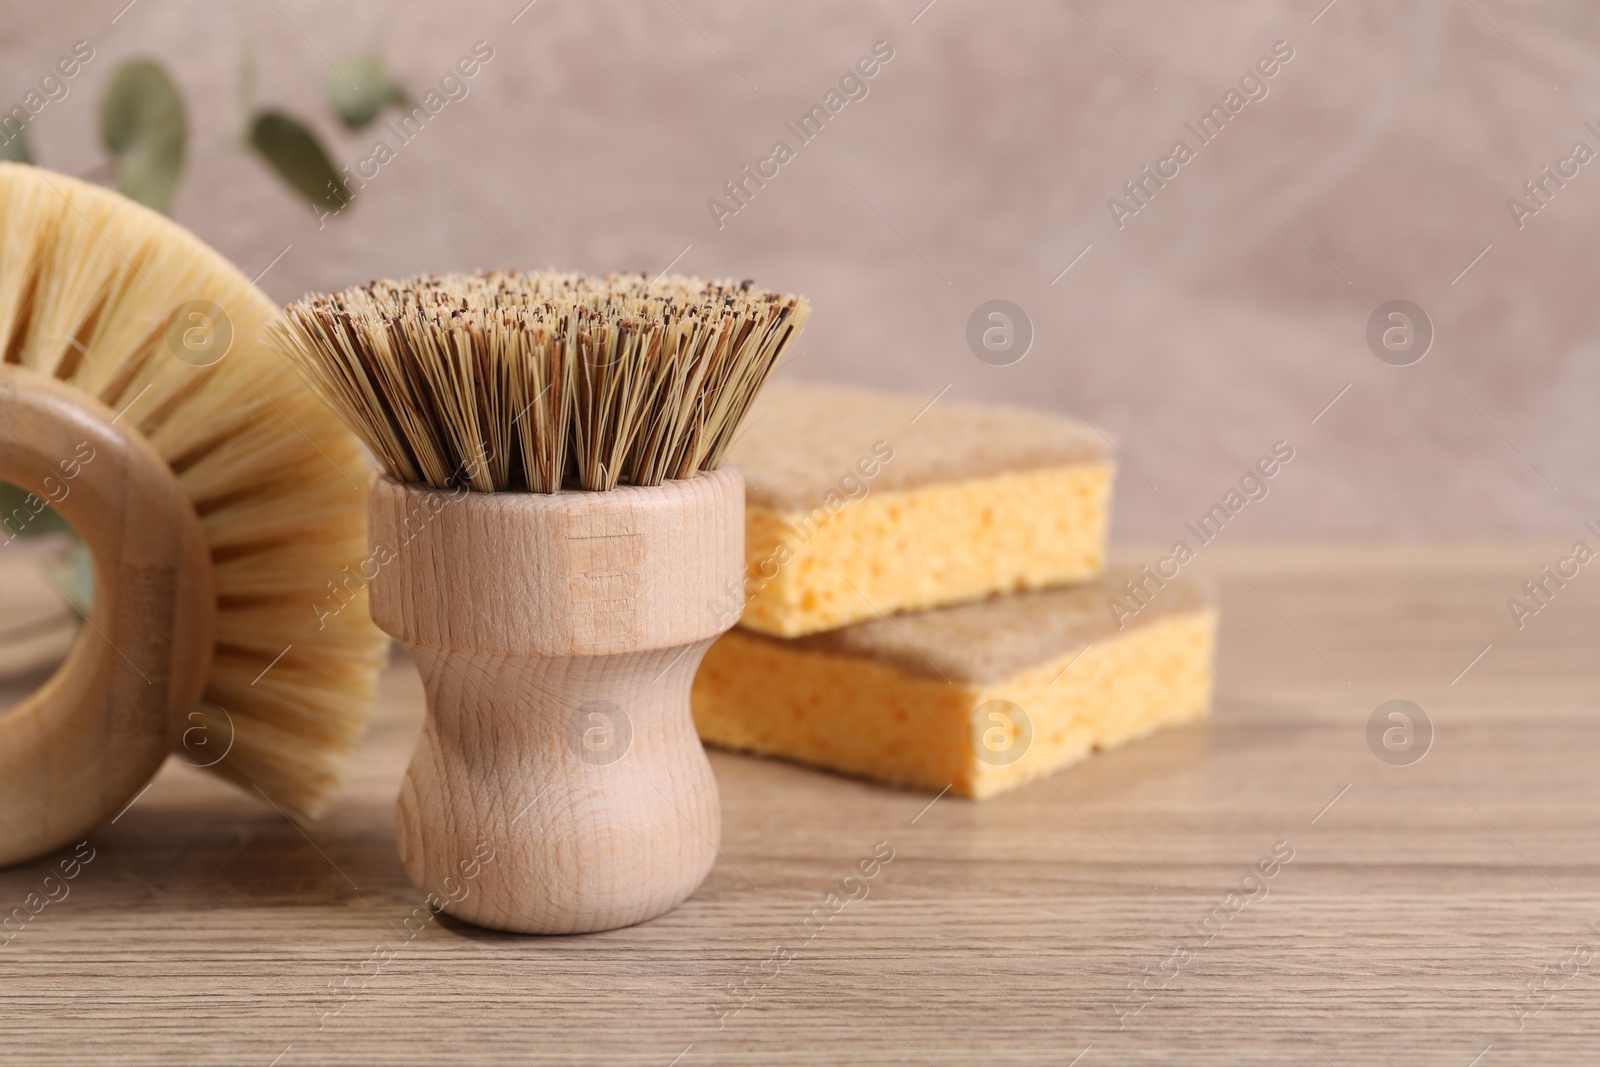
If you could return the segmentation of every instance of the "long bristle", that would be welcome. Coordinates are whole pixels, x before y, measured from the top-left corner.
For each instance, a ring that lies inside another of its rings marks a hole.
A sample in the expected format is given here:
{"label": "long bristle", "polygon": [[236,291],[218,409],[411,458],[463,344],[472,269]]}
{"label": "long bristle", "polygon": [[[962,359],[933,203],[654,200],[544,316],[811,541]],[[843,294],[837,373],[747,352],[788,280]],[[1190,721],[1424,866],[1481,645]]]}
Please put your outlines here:
{"label": "long bristle", "polygon": [[380,281],[332,295],[314,295],[288,307],[271,336],[312,387],[361,437],[396,480],[444,488],[551,493],[566,487],[601,492],[621,484],[652,485],[716,468],[751,403],[810,312],[805,299],[756,289],[748,283],[710,282],[694,278],[504,272]]}
{"label": "long bristle", "polygon": [[[367,617],[364,586],[344,579],[366,556],[364,486],[370,467],[357,441],[263,344],[264,330],[277,314],[271,302],[232,266],[172,221],[97,186],[28,166],[0,163],[0,358],[61,379],[119,413],[119,425],[136,427],[171,466],[198,513],[212,555],[217,601],[215,650],[198,717],[186,721],[182,756],[301,816],[315,816],[338,786],[342,765],[363,731],[386,639]],[[232,328],[233,346],[216,363],[200,367],[178,357],[167,338],[179,310],[200,300]]]}

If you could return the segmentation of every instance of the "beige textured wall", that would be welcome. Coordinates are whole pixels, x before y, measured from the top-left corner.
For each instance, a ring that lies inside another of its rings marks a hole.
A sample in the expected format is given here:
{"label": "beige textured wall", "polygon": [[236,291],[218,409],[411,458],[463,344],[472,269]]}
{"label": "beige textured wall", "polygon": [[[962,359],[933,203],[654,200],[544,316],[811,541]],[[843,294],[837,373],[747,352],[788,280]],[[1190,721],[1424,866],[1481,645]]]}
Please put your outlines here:
{"label": "beige textured wall", "polygon": [[[173,213],[253,275],[292,245],[261,283],[276,298],[412,271],[519,265],[660,270],[689,245],[677,268],[805,291],[817,307],[792,376],[880,385],[923,395],[1081,409],[1125,451],[1116,522],[1119,537],[1165,542],[1282,439],[1296,457],[1225,534],[1230,540],[1471,539],[1564,536],[1600,513],[1595,472],[1597,362],[1594,233],[1600,214],[1600,162],[1582,167],[1520,231],[1505,201],[1580,139],[1600,150],[1585,121],[1600,118],[1600,13],[1581,3],[1302,1],[981,3],[975,0],[791,3],[537,1],[512,23],[525,0],[478,4],[152,1],[115,1],[13,7],[0,48],[0,94],[12,101],[79,37],[93,42],[98,58],[35,122],[34,147],[45,164],[80,174],[98,165],[93,104],[119,59],[150,53],[169,63],[191,103],[194,160]],[[326,229],[235,142],[238,49],[247,37],[260,49],[260,98],[318,118],[340,162],[355,164],[383,133],[342,134],[320,106],[327,56],[377,49],[418,93],[482,38],[496,50],[485,70]],[[1294,58],[1120,230],[1106,203],[1145,164],[1156,164],[1195,120],[1281,39]],[[1389,298],[1413,299],[1431,315],[1437,336],[1425,360],[1403,369],[1379,362],[1364,340],[1368,314]],[[991,297],[1020,304],[1037,334],[1027,357],[1006,368],[980,362],[964,340],[970,312]],[[814,141],[800,148],[785,128],[881,39],[895,55]],[[720,230],[705,202],[782,137],[796,156]]]}

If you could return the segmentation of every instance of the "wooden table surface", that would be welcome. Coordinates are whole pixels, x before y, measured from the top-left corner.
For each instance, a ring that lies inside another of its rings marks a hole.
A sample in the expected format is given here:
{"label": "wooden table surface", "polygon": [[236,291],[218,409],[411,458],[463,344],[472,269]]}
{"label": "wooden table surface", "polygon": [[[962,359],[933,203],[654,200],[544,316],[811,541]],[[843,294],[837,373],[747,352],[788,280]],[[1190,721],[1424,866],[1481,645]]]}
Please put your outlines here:
{"label": "wooden table surface", "polygon": [[[405,924],[421,902],[393,852],[392,802],[421,721],[417,676],[401,662],[385,675],[375,722],[328,817],[304,833],[273,809],[174,760],[125,815],[90,835],[94,856],[60,899],[1,947],[0,1062],[143,1064],[822,1064],[1395,1063],[1482,1067],[1600,1060],[1600,775],[1600,655],[1600,575],[1581,573],[1519,631],[1504,602],[1557,553],[1542,549],[1226,553],[1197,562],[1220,578],[1223,616],[1216,714],[1209,724],[1171,731],[983,804],[886,789],[772,762],[713,753],[724,806],[723,858],[687,905],[648,925],[593,936],[541,939],[480,931],[447,918]],[[1406,767],[1381,762],[1365,737],[1372,711],[1391,698],[1415,701],[1436,731],[1426,758]],[[853,864],[893,849],[865,897],[803,928]],[[0,912],[21,904],[48,871],[42,862],[0,872]],[[4,704],[41,680],[38,672],[0,685]]]}

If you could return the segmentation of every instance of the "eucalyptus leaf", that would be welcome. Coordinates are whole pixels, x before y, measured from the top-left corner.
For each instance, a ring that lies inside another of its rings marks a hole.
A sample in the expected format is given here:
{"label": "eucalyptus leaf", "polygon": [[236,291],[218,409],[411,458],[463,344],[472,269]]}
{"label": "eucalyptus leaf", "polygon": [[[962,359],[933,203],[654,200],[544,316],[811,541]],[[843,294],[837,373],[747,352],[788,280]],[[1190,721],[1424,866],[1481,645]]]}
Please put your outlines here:
{"label": "eucalyptus leaf", "polygon": [[14,130],[0,126],[0,162],[32,163],[33,159],[29,143],[26,126],[22,126]]}
{"label": "eucalyptus leaf", "polygon": [[182,172],[186,154],[187,124],[183,102],[173,82],[161,65],[151,60],[131,60],[121,65],[113,74],[101,101],[101,133],[103,143],[116,158],[118,186],[125,195],[156,210],[166,212]]}
{"label": "eucalyptus leaf", "polygon": [[311,130],[290,116],[276,111],[264,111],[257,114],[250,128],[250,143],[283,179],[314,207],[324,207],[332,211],[339,211],[354,197]]}
{"label": "eucalyptus leaf", "polygon": [[327,80],[327,95],[345,126],[352,130],[358,130],[371,123],[386,106],[405,102],[406,96],[400,86],[391,79],[380,57],[369,53],[347,57],[337,64]]}
{"label": "eucalyptus leaf", "polygon": [[23,488],[7,483],[0,482],[0,541],[13,537],[32,538],[62,531],[70,531],[70,527],[54,509],[48,507],[43,499]]}

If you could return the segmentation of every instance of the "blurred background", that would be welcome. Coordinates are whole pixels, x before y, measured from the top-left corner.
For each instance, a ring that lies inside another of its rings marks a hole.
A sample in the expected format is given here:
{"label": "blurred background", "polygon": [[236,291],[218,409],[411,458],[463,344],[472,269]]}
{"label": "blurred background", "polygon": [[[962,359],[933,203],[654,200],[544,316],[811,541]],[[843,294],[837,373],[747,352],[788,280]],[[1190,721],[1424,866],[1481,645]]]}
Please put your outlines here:
{"label": "blurred background", "polygon": [[[114,184],[120,179],[101,122],[114,88],[134,114],[161,116],[169,79],[184,116],[185,153],[166,209],[282,301],[387,275],[497,267],[662,271],[742,277],[809,295],[816,309],[788,378],[875,386],[946,401],[1014,402],[1087,418],[1122,450],[1113,538],[1165,545],[1282,440],[1296,457],[1224,535],[1230,541],[1573,541],[1600,512],[1595,399],[1600,377],[1590,244],[1600,210],[1598,121],[1600,10],[1491,0],[1253,0],[1225,5],[1068,0],[991,5],[962,0],[743,4],[703,1],[323,4],[304,0],[114,0],[35,7],[0,39],[0,105],[26,108],[41,79],[84,41],[93,54],[28,117],[25,149],[37,164]],[[1397,298],[1413,302],[1430,323],[1396,353],[1369,341],[1369,318]],[[318,154],[359,179],[316,204]],[[1012,349],[996,352],[968,342],[975,311],[981,328],[1012,328]],[[1205,142],[1190,127],[1217,106],[1229,120]],[[1017,306],[1006,324],[978,310],[993,299]],[[819,132],[792,129],[816,106],[828,119]],[[1167,163],[1181,139],[1193,157]]]}

